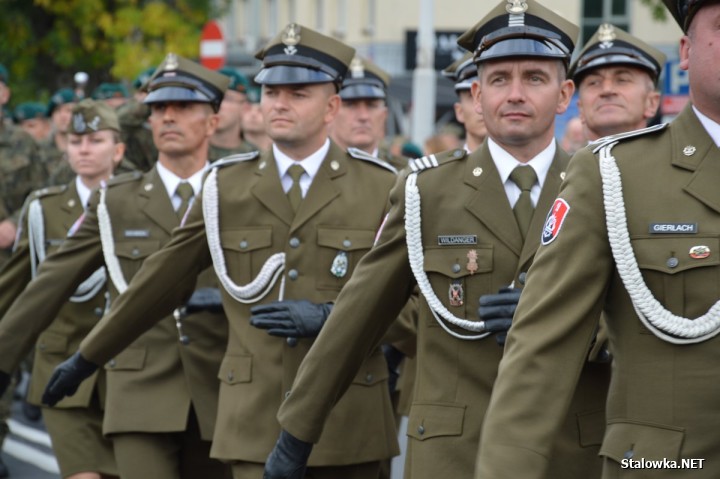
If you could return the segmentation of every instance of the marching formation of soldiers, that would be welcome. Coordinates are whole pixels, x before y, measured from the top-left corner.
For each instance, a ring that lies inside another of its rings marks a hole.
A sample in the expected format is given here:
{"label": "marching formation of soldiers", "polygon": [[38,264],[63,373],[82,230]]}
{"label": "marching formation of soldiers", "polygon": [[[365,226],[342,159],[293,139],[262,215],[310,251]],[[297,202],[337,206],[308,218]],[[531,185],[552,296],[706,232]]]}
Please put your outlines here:
{"label": "marching formation of soldiers", "polygon": [[[121,84],[101,84],[89,99],[79,100],[72,89],[60,89],[47,105],[23,103],[14,110],[15,127],[0,117],[0,413],[7,417],[17,368],[31,353],[34,358],[27,402],[40,407],[63,478],[390,479],[389,459],[398,454],[399,416],[407,416],[406,478],[719,478],[720,436],[717,420],[720,387],[713,377],[720,321],[720,188],[720,91],[715,64],[720,58],[720,3],[713,0],[663,0],[685,34],[680,41],[680,66],[690,74],[691,102],[672,123],[646,127],[659,108],[658,80],[666,59],[661,52],[612,24],[603,24],[575,55],[578,27],[537,1],[502,0],[457,40],[468,53],[442,71],[456,86],[455,116],[466,132],[464,145],[415,159],[393,153],[384,139],[389,76],[349,45],[296,23],[288,24],[256,54],[263,67],[252,81],[232,68],[213,71],[173,53],[137,79],[133,98]],[[565,112],[577,93],[579,112],[571,158],[554,137],[556,116]],[[11,80],[0,65],[0,105],[8,102]],[[10,474],[0,462],[0,478]]]}

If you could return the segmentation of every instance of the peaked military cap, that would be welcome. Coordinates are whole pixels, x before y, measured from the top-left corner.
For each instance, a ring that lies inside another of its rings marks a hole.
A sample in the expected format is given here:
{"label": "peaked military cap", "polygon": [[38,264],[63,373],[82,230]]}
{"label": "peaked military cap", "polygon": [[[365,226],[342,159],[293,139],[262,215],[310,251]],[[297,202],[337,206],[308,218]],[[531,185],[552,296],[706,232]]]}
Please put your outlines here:
{"label": "peaked military cap", "polygon": [[465,91],[469,91],[473,82],[478,79],[477,67],[473,60],[473,54],[470,52],[466,52],[462,57],[451,64],[442,71],[443,75],[455,83],[454,88],[456,92]]}
{"label": "peaked military cap", "polygon": [[0,82],[7,84],[9,79],[9,73],[6,67],[2,64],[0,64]]}
{"label": "peaked military cap", "polygon": [[148,84],[148,95],[143,102],[148,104],[171,101],[209,103],[217,111],[230,81],[228,77],[217,72],[206,68],[194,62],[173,53],[169,53],[158,67]]}
{"label": "peaked military cap", "polygon": [[556,58],[569,62],[579,31],[578,27],[536,1],[530,0],[504,0],[473,27],[462,35],[457,42],[461,47],[473,52],[475,63],[494,59],[520,56],[530,57]]}
{"label": "peaked military cap", "polygon": [[706,0],[663,0],[663,2],[684,32],[686,33],[694,16],[701,7],[713,2]]}
{"label": "peaked military cap", "polygon": [[237,91],[242,93],[246,93],[250,86],[248,78],[237,70],[233,68],[227,67],[222,68],[217,71],[231,79],[227,89]]}
{"label": "peaked military cap", "polygon": [[69,88],[62,88],[55,92],[51,98],[48,104],[47,109],[47,115],[50,116],[52,115],[56,107],[66,104],[75,102],[78,100],[73,90]]}
{"label": "peaked military cap", "polygon": [[129,93],[127,89],[123,84],[119,83],[109,83],[101,83],[92,93],[92,98],[98,100],[116,98],[129,98]]}
{"label": "peaked military cap", "polygon": [[38,118],[47,118],[47,109],[44,104],[36,102],[24,102],[17,106],[14,111],[14,117],[16,122],[19,123],[23,121]]}
{"label": "peaked military cap", "polygon": [[156,71],[156,67],[149,67],[144,70],[137,75],[133,82],[133,87],[137,90],[142,91],[146,89],[148,82],[152,77]]}
{"label": "peaked military cap", "polygon": [[255,76],[255,81],[259,84],[281,85],[286,84],[341,83],[346,75],[350,63],[355,53],[353,48],[336,39],[324,35],[296,23],[290,23],[264,48],[254,55],[263,62],[263,69]]}
{"label": "peaked military cap", "polygon": [[618,28],[606,23],[601,25],[569,68],[568,75],[578,84],[584,74],[595,68],[613,65],[632,65],[646,70],[655,82],[658,78],[666,59],[664,54],[641,40]]}
{"label": "peaked military cap", "polygon": [[91,99],[84,99],[73,107],[69,132],[78,135],[82,135],[108,129],[120,132],[120,127],[118,118],[114,109],[105,102]]}
{"label": "peaked military cap", "polygon": [[387,99],[386,91],[389,85],[390,79],[388,74],[370,61],[355,55],[350,64],[348,73],[343,81],[339,95],[343,100],[364,99]]}

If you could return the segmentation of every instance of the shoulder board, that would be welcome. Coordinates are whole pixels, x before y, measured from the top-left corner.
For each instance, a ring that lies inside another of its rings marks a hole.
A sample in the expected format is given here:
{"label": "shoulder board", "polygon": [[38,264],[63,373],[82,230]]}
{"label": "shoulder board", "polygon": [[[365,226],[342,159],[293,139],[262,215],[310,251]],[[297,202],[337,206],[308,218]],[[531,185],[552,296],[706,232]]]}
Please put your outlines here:
{"label": "shoulder board", "polygon": [[348,147],[347,151],[350,156],[354,158],[372,163],[384,168],[396,174],[398,173],[397,169],[390,164],[381,159],[380,159],[369,154],[364,151],[354,147]]}
{"label": "shoulder board", "polygon": [[36,190],[31,193],[30,199],[37,199],[50,196],[56,195],[62,193],[66,191],[68,187],[67,185],[59,185],[55,186],[51,186]]}
{"label": "shoulder board", "polygon": [[455,160],[463,159],[468,153],[463,149],[459,148],[457,149],[448,151],[437,154],[438,155],[433,154],[419,158],[410,160],[409,163],[410,168],[413,172],[417,173],[424,170],[434,168]]}
{"label": "shoulder board", "polygon": [[601,149],[609,144],[628,139],[663,130],[668,124],[666,123],[662,123],[654,126],[632,131],[604,137],[596,140],[589,143],[593,150],[593,153],[597,153]]}
{"label": "shoulder board", "polygon": [[115,176],[114,176],[107,181],[107,186],[113,186],[139,180],[143,177],[143,172],[139,171],[133,171],[125,173]]}
{"label": "shoulder board", "polygon": [[260,156],[260,151],[252,151],[252,152],[236,154],[222,158],[210,164],[210,168],[218,168],[237,163],[251,160],[255,159]]}

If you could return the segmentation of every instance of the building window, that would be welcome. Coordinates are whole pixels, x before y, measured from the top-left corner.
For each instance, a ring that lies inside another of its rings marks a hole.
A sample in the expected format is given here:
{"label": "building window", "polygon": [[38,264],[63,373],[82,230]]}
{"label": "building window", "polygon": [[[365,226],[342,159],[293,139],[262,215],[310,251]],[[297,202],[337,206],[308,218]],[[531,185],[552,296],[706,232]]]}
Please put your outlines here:
{"label": "building window", "polygon": [[629,0],[583,0],[581,41],[581,46],[585,44],[595,32],[602,23],[610,23],[626,31],[629,31],[630,20],[629,15]]}

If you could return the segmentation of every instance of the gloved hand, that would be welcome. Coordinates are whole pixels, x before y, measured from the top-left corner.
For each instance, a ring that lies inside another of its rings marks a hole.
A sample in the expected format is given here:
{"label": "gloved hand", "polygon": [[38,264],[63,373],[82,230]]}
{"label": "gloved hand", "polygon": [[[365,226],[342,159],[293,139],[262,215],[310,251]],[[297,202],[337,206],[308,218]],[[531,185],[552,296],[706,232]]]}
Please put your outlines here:
{"label": "gloved hand", "polygon": [[497,342],[500,346],[504,346],[508,330],[510,329],[513,316],[520,298],[521,289],[506,287],[500,289],[497,294],[482,295],[479,300],[478,316],[485,322],[485,330],[491,332],[498,333],[495,337]]}
{"label": "gloved hand", "polygon": [[317,304],[304,300],[287,300],[251,307],[250,324],[261,329],[266,329],[270,335],[286,337],[317,337],[332,309],[332,303]]}
{"label": "gloved hand", "polygon": [[10,384],[12,379],[11,375],[3,371],[0,371],[0,397],[2,397],[5,393]]}
{"label": "gloved hand", "polygon": [[213,288],[207,287],[195,290],[185,306],[183,311],[186,315],[204,311],[207,311],[213,313],[221,313],[224,311],[223,307],[221,294],[218,288]]}
{"label": "gloved hand", "polygon": [[54,371],[46,387],[42,397],[42,402],[52,407],[65,397],[73,395],[83,381],[94,373],[98,369],[98,365],[88,361],[81,356],[80,352],[75,352],[72,356],[57,366]]}
{"label": "gloved hand", "polygon": [[296,438],[286,431],[282,430],[278,439],[266,462],[263,477],[263,479],[304,479],[308,459],[314,445]]}
{"label": "gloved hand", "polygon": [[405,356],[401,351],[389,344],[382,344],[382,350],[388,366],[389,375],[388,382],[389,391],[391,395],[396,391],[397,383],[399,377],[399,373],[398,369],[400,364]]}

